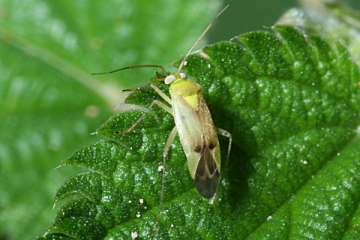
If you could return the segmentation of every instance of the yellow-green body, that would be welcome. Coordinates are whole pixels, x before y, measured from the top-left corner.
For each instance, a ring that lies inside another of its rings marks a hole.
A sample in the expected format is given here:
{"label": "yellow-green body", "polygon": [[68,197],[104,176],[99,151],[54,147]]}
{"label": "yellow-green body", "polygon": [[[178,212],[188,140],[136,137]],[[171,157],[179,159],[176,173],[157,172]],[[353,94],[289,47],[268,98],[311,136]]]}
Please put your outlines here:
{"label": "yellow-green body", "polygon": [[170,83],[169,91],[171,98],[172,109],[177,130],[184,151],[187,159],[188,166],[191,176],[194,180],[197,190],[204,196],[209,198],[213,197],[216,191],[219,179],[221,168],[221,164],[220,147],[216,129],[213,122],[210,112],[203,97],[202,91],[200,85],[192,81],[175,75],[176,79]]}

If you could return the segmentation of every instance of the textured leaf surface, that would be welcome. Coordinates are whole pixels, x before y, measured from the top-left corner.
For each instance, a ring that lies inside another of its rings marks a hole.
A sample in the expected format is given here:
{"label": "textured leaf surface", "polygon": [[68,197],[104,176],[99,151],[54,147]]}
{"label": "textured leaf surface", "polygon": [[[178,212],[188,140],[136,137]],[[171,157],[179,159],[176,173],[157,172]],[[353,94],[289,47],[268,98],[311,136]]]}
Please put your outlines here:
{"label": "textured leaf surface", "polygon": [[[235,141],[230,162],[225,165],[218,201],[211,205],[197,193],[185,165],[186,160],[178,139],[172,146],[170,157],[167,163],[164,210],[158,224],[159,209],[160,175],[158,171],[167,134],[173,125],[173,118],[159,110],[146,114],[144,122],[131,134],[121,135],[142,113],[137,112],[126,112],[115,115],[98,129],[99,141],[77,152],[63,164],[68,165],[77,165],[89,168],[88,172],[71,179],[59,189],[56,199],[61,207],[54,224],[42,239],[128,239],[137,235],[142,239],[339,239],[358,239],[360,187],[360,141],[355,131],[360,121],[359,111],[360,107],[359,71],[342,45],[329,43],[314,35],[292,27],[277,26],[267,31],[255,32],[242,35],[228,42],[222,42],[204,48],[202,52],[191,56],[186,67],[187,74],[201,85],[216,125],[232,132]],[[134,93],[127,99],[128,103],[146,105],[158,97],[148,88]],[[165,92],[167,87],[157,83]],[[227,147],[224,139],[221,146]]]}
{"label": "textured leaf surface", "polygon": [[[14,239],[31,239],[45,231],[53,217],[51,209],[54,194],[65,174],[54,170],[61,160],[66,158],[76,149],[93,141],[89,135],[108,116],[113,107],[121,101],[120,87],[133,82],[139,84],[144,80],[143,73],[126,76],[127,81],[97,81],[89,76],[90,72],[106,70],[128,64],[139,63],[171,63],[186,49],[207,23],[217,7],[217,1],[198,1],[182,0],[168,1],[156,0],[151,2],[126,0],[116,1],[88,1],[0,0],[0,119],[0,238],[4,236]],[[160,6],[167,11],[156,11]],[[195,9],[201,14],[196,15],[192,14]],[[177,31],[169,31],[176,27]]]}

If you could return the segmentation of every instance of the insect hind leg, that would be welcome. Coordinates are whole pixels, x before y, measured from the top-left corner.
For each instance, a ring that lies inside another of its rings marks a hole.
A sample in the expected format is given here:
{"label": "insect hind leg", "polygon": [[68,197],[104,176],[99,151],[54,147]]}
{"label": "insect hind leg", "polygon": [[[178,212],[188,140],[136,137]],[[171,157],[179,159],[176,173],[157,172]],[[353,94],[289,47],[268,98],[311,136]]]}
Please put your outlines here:
{"label": "insect hind leg", "polygon": [[[225,169],[228,169],[228,167],[230,155],[231,150],[232,146],[232,134],[226,130],[225,129],[217,128],[218,135],[225,137],[228,139],[228,146],[226,159],[225,164]],[[210,204],[215,204],[213,203],[217,202],[218,197],[217,193],[211,200],[210,198]],[[220,175],[220,182],[224,175]]]}
{"label": "insect hind leg", "polygon": [[228,147],[227,151],[226,164],[229,160],[230,154],[232,146],[232,134],[226,130],[224,129],[218,128],[217,130],[219,135],[224,137],[228,138]]}

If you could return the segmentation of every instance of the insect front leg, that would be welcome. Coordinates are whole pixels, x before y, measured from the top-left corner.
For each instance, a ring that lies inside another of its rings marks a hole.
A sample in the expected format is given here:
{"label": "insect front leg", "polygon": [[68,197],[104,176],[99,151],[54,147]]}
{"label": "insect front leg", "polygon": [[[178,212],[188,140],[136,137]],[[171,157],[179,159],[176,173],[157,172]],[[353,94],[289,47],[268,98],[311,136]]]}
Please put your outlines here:
{"label": "insect front leg", "polygon": [[154,91],[164,100],[169,104],[172,105],[172,103],[171,98],[166,95],[163,91],[153,84],[150,84],[150,87],[153,88]]}
{"label": "insect front leg", "polygon": [[[154,100],[149,106],[147,109],[149,110],[155,106],[156,106],[164,110],[172,115],[173,114],[172,109],[172,108],[165,103],[158,100]],[[145,117],[147,112],[144,112],[138,120],[129,128],[123,133],[126,134],[130,132],[135,129],[137,125],[141,123],[143,121]]]}
{"label": "insect front leg", "polygon": [[217,130],[219,135],[224,137],[228,138],[228,144],[227,155],[226,162],[228,162],[232,146],[232,134],[226,130],[219,128]]}

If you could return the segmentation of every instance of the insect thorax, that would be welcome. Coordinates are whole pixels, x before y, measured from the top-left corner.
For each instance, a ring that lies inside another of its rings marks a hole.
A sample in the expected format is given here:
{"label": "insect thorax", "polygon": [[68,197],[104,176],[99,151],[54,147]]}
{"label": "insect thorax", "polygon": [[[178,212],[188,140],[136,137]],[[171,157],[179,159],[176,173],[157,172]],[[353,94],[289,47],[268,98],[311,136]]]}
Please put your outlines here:
{"label": "insect thorax", "polygon": [[192,108],[197,109],[198,107],[198,95],[201,94],[201,87],[196,83],[192,81],[187,79],[178,78],[172,83],[171,84],[169,90],[171,95],[174,96],[181,96]]}
{"label": "insect thorax", "polygon": [[197,94],[201,91],[201,87],[196,83],[192,81],[187,79],[178,78],[173,82],[172,82],[169,89],[171,93],[182,96],[187,96]]}

